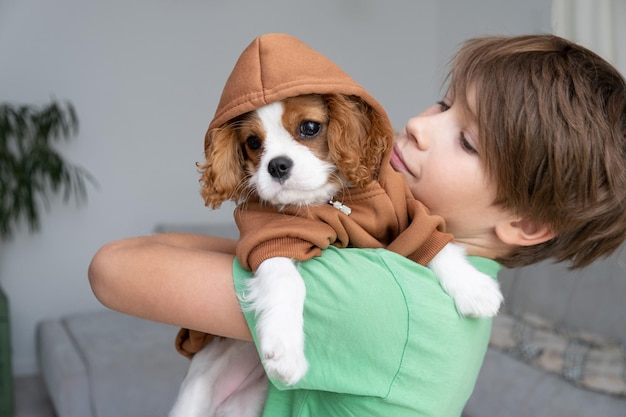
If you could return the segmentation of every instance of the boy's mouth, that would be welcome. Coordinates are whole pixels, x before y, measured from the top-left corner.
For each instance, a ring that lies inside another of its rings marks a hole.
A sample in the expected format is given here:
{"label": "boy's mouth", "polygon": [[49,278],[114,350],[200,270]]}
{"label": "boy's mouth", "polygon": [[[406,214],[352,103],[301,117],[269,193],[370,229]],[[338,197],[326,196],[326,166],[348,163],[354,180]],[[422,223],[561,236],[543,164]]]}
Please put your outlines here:
{"label": "boy's mouth", "polygon": [[403,173],[407,173],[413,176],[415,176],[413,172],[408,168],[403,159],[400,151],[397,144],[394,144],[391,154],[390,158],[390,162],[393,168],[397,171]]}

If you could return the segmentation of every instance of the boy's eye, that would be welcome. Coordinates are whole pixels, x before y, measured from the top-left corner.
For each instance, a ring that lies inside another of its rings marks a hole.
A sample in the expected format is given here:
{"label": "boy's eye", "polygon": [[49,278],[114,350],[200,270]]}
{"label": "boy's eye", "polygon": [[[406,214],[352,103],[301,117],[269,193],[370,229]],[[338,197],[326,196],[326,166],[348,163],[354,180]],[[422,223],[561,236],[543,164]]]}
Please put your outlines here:
{"label": "boy's eye", "polygon": [[440,107],[440,111],[443,112],[444,112],[450,109],[451,106],[446,103],[445,101],[442,100],[437,102],[437,103]]}
{"label": "boy's eye", "polygon": [[479,153],[477,151],[472,144],[468,141],[463,133],[461,133],[460,136],[460,144],[463,150],[468,153],[471,154],[475,154]]}

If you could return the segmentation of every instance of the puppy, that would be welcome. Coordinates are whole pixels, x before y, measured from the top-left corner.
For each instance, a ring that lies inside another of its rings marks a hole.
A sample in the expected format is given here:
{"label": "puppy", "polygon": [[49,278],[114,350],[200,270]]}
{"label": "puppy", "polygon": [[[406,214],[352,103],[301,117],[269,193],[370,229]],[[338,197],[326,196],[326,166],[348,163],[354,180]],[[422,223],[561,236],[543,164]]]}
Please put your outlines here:
{"label": "puppy", "polygon": [[[350,216],[351,208],[334,199],[354,188],[363,188],[376,181],[382,160],[390,145],[367,104],[356,97],[337,94],[318,95],[312,94],[292,97],[272,103],[238,117],[207,133],[207,162],[202,168],[203,196],[207,205],[216,208],[226,200],[237,201],[243,213],[252,201],[258,201],[261,206],[271,206],[275,212],[296,216],[312,207],[339,212],[341,216]],[[308,366],[304,353],[303,312],[306,289],[293,260],[289,257],[276,256],[262,261],[248,285],[244,302],[258,317],[256,329],[261,357],[267,373],[289,385],[297,383],[306,374]],[[267,382],[264,378],[250,378],[259,367],[258,354],[250,343],[216,338],[195,355],[176,404],[169,417],[228,415],[256,415],[261,409]],[[473,268],[467,261],[461,248],[448,243],[429,264],[463,315],[492,316],[497,312],[502,299],[497,283]],[[241,362],[244,370],[223,366],[224,361],[238,367],[231,356],[245,352],[252,356]],[[207,382],[207,378],[229,379],[220,374],[222,367],[226,373],[240,375],[239,382]],[[228,414],[234,403],[240,408]],[[231,387],[230,392],[224,392],[224,385]]]}

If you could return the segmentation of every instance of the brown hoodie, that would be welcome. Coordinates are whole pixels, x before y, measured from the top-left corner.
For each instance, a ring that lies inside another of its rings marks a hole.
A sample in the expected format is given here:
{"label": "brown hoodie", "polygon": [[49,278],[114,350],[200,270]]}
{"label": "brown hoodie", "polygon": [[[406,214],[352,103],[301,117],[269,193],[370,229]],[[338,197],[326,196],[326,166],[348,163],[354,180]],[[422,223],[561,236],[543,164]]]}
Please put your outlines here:
{"label": "brown hoodie", "polygon": [[[336,199],[352,209],[350,216],[330,205],[294,208],[288,207],[280,212],[255,200],[250,200],[236,208],[235,217],[241,233],[236,254],[243,267],[254,270],[266,259],[277,256],[287,257],[302,261],[322,254],[321,250],[329,246],[348,247],[388,248],[425,266],[453,237],[443,232],[444,223],[442,218],[430,215],[425,207],[413,197],[402,175],[394,171],[389,163],[390,150],[382,159],[378,180],[361,189],[353,188],[341,190]],[[232,118],[279,100],[303,94],[340,94],[358,96],[370,105],[388,127],[390,146],[393,139],[393,129],[384,109],[370,94],[327,58],[292,36],[281,34],[268,34],[256,38],[242,53],[226,83],[213,120],[208,130],[221,126]],[[182,329],[175,343],[179,351],[190,357],[210,339],[210,335]],[[205,150],[209,144],[208,133],[205,139]]]}

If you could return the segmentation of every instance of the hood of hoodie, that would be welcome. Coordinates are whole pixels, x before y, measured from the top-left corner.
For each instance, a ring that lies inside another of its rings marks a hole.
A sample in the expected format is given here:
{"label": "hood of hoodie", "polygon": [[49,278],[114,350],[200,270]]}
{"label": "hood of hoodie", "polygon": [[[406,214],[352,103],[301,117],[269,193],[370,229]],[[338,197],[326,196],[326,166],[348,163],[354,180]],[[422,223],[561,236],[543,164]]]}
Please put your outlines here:
{"label": "hood of hoodie", "polygon": [[335,64],[326,57],[295,37],[284,34],[266,34],[256,38],[241,54],[226,83],[213,119],[209,126],[209,130],[220,126],[233,118],[271,103],[287,98],[305,94],[329,94],[333,93],[358,96],[370,105],[385,120],[391,124],[383,107],[364,89]]}

